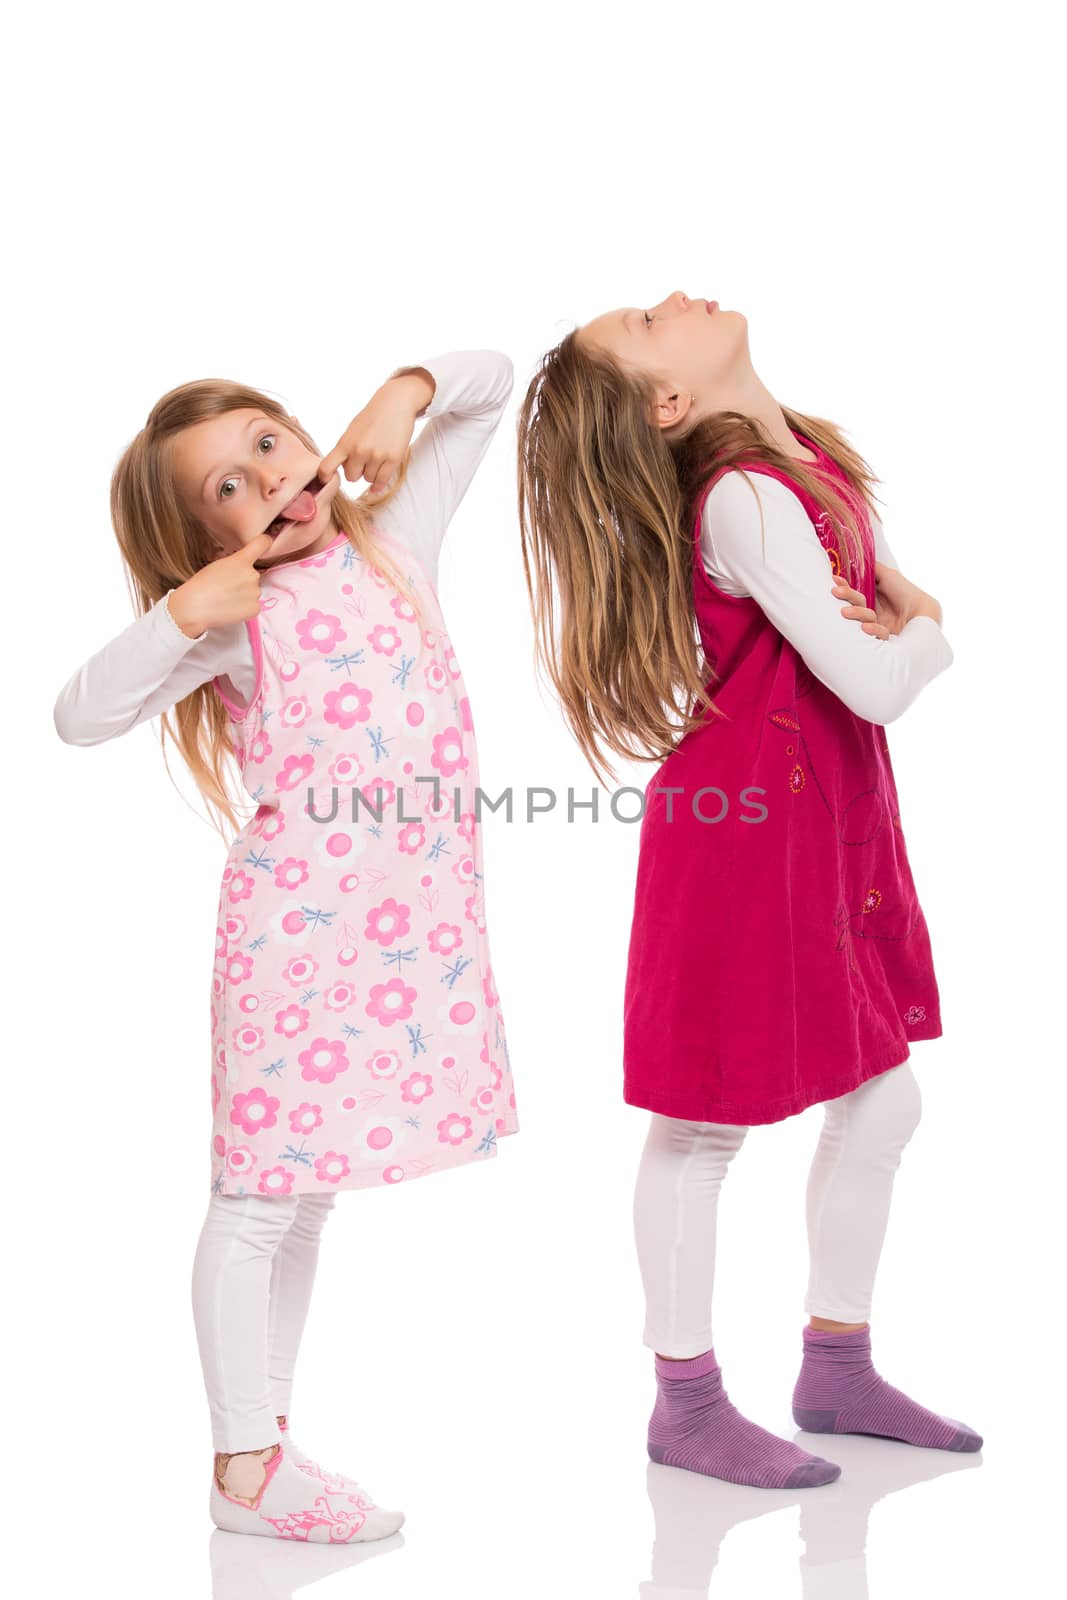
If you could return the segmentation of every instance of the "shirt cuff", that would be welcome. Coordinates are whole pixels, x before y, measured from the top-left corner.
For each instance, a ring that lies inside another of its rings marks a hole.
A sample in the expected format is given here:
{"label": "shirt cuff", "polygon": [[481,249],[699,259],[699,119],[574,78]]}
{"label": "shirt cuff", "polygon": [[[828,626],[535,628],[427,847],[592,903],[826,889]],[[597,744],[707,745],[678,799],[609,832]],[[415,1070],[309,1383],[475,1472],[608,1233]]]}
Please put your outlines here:
{"label": "shirt cuff", "polygon": [[190,636],[180,627],[171,614],[169,607],[169,599],[174,590],[168,590],[154,609],[161,612],[166,618],[170,629],[184,644],[189,645],[205,638],[208,630],[204,630],[200,635]]}
{"label": "shirt cuff", "polygon": [[389,375],[393,378],[421,371],[429,372],[435,386],[434,394],[429,402],[419,411],[415,414],[417,419],[427,418],[437,415],[444,407],[441,392],[441,384],[433,363],[429,362],[422,362],[398,368]]}
{"label": "shirt cuff", "polygon": [[925,634],[932,644],[940,663],[938,670],[943,670],[953,663],[954,657],[952,649],[940,626],[932,617],[922,615],[910,619],[900,635],[890,636],[899,638],[911,630],[918,630],[920,635]]}

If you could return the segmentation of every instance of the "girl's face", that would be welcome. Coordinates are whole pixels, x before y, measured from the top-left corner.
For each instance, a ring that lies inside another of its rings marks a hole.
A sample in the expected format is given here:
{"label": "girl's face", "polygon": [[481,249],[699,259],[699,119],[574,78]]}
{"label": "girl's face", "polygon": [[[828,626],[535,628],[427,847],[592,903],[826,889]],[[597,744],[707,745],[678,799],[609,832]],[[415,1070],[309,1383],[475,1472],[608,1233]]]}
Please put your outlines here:
{"label": "girl's face", "polygon": [[[233,553],[266,530],[315,475],[321,457],[307,448],[297,435],[258,409],[246,407],[229,411],[186,428],[175,438],[172,458],[178,490],[187,509],[206,530],[220,555]],[[340,478],[336,473],[316,497],[317,510],[312,521],[286,524],[259,566],[298,553],[333,531],[329,508],[339,488]]]}
{"label": "girl's face", "polygon": [[645,308],[626,307],[607,312],[579,328],[579,343],[601,346],[625,365],[639,369],[656,381],[659,425],[666,427],[678,422],[695,406],[696,416],[727,407],[726,395],[736,393],[736,380],[749,364],[747,322],[742,312],[721,310],[715,301],[689,298],[678,290],[656,305]]}

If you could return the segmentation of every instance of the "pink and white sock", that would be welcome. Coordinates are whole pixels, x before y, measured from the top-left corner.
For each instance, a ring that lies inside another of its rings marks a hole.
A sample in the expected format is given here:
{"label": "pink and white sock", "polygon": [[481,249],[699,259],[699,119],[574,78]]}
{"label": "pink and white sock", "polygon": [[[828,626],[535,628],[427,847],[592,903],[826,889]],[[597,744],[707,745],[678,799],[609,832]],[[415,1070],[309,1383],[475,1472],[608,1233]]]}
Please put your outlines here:
{"label": "pink and white sock", "polygon": [[290,1431],[287,1414],[278,1424],[279,1430],[288,1446],[288,1452],[292,1460],[305,1469],[332,1479],[363,1495],[371,1504],[369,1494],[358,1481],[345,1474],[324,1469],[304,1452],[297,1444]]}
{"label": "pink and white sock", "polygon": [[713,1350],[688,1360],[667,1360],[655,1354],[658,1394],[648,1429],[648,1453],[653,1462],[676,1466],[735,1483],[764,1488],[791,1488],[812,1487],[832,1482],[840,1476],[840,1466],[809,1453],[743,1417],[729,1401]]}
{"label": "pink and white sock", "polygon": [[827,1433],[861,1433],[900,1440],[909,1444],[958,1452],[973,1452],[982,1448],[983,1438],[966,1425],[926,1409],[882,1378],[872,1364],[870,1326],[847,1333],[834,1333],[803,1327],[803,1361],[793,1394],[793,1417],[798,1426],[806,1431]]}
{"label": "pink and white sock", "polygon": [[404,1525],[404,1512],[382,1509],[351,1482],[318,1467],[315,1463],[295,1458],[287,1441],[282,1441],[275,1456],[265,1462],[265,1478],[254,1504],[250,1505],[221,1490],[213,1469],[209,1511],[215,1526],[228,1531],[308,1542],[334,1544],[386,1538]]}

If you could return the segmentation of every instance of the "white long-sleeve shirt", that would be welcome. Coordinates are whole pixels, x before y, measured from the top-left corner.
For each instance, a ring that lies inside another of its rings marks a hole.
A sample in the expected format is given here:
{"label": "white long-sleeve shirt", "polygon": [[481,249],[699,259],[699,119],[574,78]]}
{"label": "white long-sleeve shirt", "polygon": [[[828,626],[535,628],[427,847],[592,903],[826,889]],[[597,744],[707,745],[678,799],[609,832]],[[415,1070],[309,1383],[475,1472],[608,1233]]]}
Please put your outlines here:
{"label": "white long-sleeve shirt", "polygon": [[[763,509],[763,542],[756,496],[737,472],[725,474],[706,497],[700,539],[704,564],[714,582],[727,593],[753,596],[780,632],[789,639],[816,676],[863,719],[885,724],[899,717],[926,684],[953,661],[952,651],[939,625],[929,618],[913,618],[899,634],[881,641],[841,614],[826,554],[798,497],[776,479],[753,474]],[[58,696],[54,714],[57,731],[68,744],[91,745],[116,736],[158,715],[215,676],[227,678],[243,704],[254,691],[255,670],[248,630],[243,622],[216,627],[191,639],[171,618],[164,597],[77,669]],[[415,364],[429,370],[436,384],[433,400],[419,415],[428,420],[412,447],[406,480],[391,501],[373,514],[376,522],[413,547],[435,584],[440,548],[447,528],[497,428],[513,384],[513,367],[507,355],[493,351],[450,352]],[[898,566],[875,517],[876,555],[885,564]]]}
{"label": "white long-sleeve shirt", "polygon": [[[752,596],[780,633],[792,643],[812,672],[860,718],[881,725],[899,718],[928,682],[952,664],[953,653],[939,624],[929,617],[912,618],[901,631],[883,640],[864,631],[859,622],[840,613],[847,600],[832,593],[833,576],[825,550],[800,499],[788,486],[765,474],[743,475],[736,471],[725,473],[706,496],[701,522],[701,555],[711,580],[728,594]],[[872,517],[877,560],[898,568],[878,518]],[[765,531],[761,538],[760,507]]]}
{"label": "white long-sleeve shirt", "polygon": [[[243,621],[207,629],[196,637],[185,634],[170,615],[166,595],[77,669],[59,693],[54,710],[55,729],[66,743],[84,746],[99,743],[128,731],[163,712],[216,676],[228,677],[242,704],[248,704],[255,687],[255,666],[248,629]],[[436,587],[439,552],[449,523],[464,496],[498,426],[513,385],[513,365],[507,354],[492,350],[453,351],[410,365],[426,368],[436,384],[433,399],[417,416],[428,419],[412,446],[406,478],[390,501],[372,512],[375,524],[405,542],[416,554]]]}

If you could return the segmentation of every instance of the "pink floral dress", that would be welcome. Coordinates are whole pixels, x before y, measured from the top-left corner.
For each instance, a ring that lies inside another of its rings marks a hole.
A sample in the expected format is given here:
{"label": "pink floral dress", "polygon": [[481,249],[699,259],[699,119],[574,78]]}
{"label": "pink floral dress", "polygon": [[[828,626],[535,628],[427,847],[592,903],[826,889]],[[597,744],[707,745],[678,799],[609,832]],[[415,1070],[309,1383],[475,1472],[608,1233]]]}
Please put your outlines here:
{"label": "pink floral dress", "polygon": [[245,787],[259,809],[230,845],[222,877],[211,1002],[212,1191],[224,1194],[287,1194],[392,1184],[495,1155],[499,1138],[518,1129],[510,1065],[486,930],[480,828],[474,812],[478,770],[471,710],[433,585],[408,545],[378,527],[373,531],[413,586],[424,621],[342,533],[322,552],[263,571],[259,615],[247,623],[257,670],[256,690],[246,711],[235,703],[228,678],[213,683],[229,713]]}

